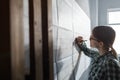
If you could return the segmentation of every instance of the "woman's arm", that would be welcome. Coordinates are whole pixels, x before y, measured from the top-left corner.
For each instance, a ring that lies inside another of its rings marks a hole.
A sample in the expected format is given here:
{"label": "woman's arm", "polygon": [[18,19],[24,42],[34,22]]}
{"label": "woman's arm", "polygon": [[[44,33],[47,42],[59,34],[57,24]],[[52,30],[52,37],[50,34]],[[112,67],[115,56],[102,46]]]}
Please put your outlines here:
{"label": "woman's arm", "polygon": [[78,36],[77,39],[76,37],[74,43],[76,48],[79,53],[82,51],[85,52],[83,53],[89,57],[92,57],[90,58],[96,59],[99,55],[98,51],[92,50],[88,48],[87,47],[85,41],[85,39],[84,41],[82,36]]}
{"label": "woman's arm", "polygon": [[78,52],[80,52],[80,50],[83,51],[86,56],[93,58],[97,58],[99,55],[98,51],[92,50],[88,48],[87,47],[85,42],[83,42],[79,44],[76,44],[76,47],[80,49],[79,50]]}

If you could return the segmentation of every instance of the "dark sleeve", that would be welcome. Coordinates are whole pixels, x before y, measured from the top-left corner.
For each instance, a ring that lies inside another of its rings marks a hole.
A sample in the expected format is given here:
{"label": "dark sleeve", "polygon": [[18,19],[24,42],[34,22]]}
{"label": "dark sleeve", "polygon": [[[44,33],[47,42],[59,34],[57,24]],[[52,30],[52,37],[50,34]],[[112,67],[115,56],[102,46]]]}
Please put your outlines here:
{"label": "dark sleeve", "polygon": [[93,50],[92,50],[88,48],[87,47],[85,42],[84,42],[80,44],[77,44],[80,49],[81,50],[85,53],[84,54],[88,56],[88,57],[95,58],[99,56],[99,53],[97,51]]}

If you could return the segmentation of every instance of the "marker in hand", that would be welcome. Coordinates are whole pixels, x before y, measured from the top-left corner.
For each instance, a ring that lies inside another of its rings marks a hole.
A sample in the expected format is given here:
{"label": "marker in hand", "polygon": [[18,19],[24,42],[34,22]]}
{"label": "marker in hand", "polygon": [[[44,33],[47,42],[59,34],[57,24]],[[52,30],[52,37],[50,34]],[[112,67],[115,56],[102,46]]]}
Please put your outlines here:
{"label": "marker in hand", "polygon": [[78,52],[80,53],[81,51],[80,47],[77,45],[79,45],[83,42],[88,41],[86,40],[82,40],[84,39],[80,36],[76,38],[75,39],[73,43],[73,44]]}

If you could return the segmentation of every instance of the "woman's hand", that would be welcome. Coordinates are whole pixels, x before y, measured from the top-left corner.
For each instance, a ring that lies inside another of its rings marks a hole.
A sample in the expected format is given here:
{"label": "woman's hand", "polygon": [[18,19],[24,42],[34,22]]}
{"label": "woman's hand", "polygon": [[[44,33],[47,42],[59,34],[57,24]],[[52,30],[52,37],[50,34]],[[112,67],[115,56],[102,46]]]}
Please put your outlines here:
{"label": "woman's hand", "polygon": [[78,36],[77,38],[76,36],[74,43],[73,44],[78,52],[79,53],[81,53],[80,44],[84,41],[82,36]]}
{"label": "woman's hand", "polygon": [[82,43],[84,41],[82,36],[79,36],[75,38],[75,42],[78,44]]}

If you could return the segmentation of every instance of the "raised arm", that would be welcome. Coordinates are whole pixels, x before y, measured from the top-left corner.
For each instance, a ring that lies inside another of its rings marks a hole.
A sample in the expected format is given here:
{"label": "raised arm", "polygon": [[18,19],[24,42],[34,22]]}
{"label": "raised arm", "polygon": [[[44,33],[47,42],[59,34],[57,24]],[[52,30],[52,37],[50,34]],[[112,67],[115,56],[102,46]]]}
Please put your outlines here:
{"label": "raised arm", "polygon": [[98,51],[93,50],[88,48],[87,47],[85,42],[83,42],[79,44],[75,44],[76,47],[78,52],[80,52],[80,50],[83,51],[86,56],[93,58],[97,58],[99,55]]}
{"label": "raised arm", "polygon": [[85,55],[87,55],[89,57],[93,58],[97,58],[99,55],[98,51],[97,51],[87,48],[85,41],[81,38],[83,37],[79,37],[75,39],[74,43],[76,48],[78,52],[83,51]]}

